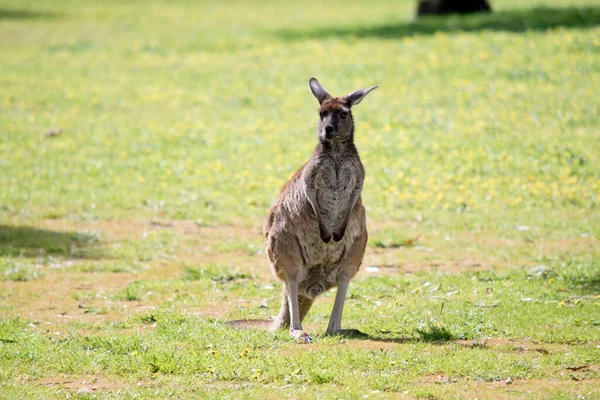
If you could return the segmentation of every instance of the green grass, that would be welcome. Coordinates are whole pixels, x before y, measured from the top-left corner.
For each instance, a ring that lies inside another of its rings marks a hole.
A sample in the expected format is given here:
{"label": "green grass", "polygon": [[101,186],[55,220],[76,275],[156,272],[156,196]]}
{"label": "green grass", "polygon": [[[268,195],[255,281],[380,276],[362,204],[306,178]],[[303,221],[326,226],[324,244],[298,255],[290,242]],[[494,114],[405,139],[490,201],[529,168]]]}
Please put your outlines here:
{"label": "green grass", "polygon": [[[597,89],[600,85],[600,7],[591,0],[492,1],[494,14],[413,20],[415,1],[341,2],[175,1],[103,2],[0,0],[0,397],[89,398],[257,398],[400,398],[597,398],[600,378],[600,213],[600,121]],[[367,171],[363,199],[368,208],[369,244],[364,265],[379,267],[378,272],[363,272],[351,285],[343,323],[366,333],[364,338],[324,338],[335,292],[327,293],[316,302],[305,323],[316,343],[299,347],[283,332],[228,330],[225,320],[270,317],[278,312],[280,287],[268,271],[259,228],[283,183],[308,158],[315,143],[316,103],[306,85],[314,75],[335,95],[376,84],[381,87],[355,110],[357,144]],[[545,275],[529,271],[543,265]]]}
{"label": "green grass", "polygon": [[[315,142],[315,102],[305,86],[310,75],[318,76],[333,93],[342,93],[377,82],[382,89],[357,110],[357,141],[368,172],[364,197],[374,218],[402,218],[420,212],[437,217],[461,210],[489,214],[505,209],[517,214],[559,208],[570,214],[597,208],[600,186],[597,170],[598,80],[596,27],[600,11],[584,1],[565,3],[550,12],[514,11],[515,4],[498,5],[500,15],[455,19],[449,32],[443,20],[416,24],[438,32],[432,35],[406,24],[413,3],[382,2],[366,11],[357,4],[341,3],[327,11],[307,4],[292,11],[269,4],[152,3],[149,7],[128,4],[88,5],[61,2],[5,4],[2,9],[33,13],[27,18],[2,17],[2,103],[0,149],[2,156],[2,217],[23,220],[42,218],[127,218],[160,215],[219,223],[262,218],[279,187],[306,158]],[[493,18],[532,25],[550,13],[560,22],[518,32],[486,25]],[[400,38],[360,32],[389,24],[413,33]],[[320,33],[325,29],[347,29],[351,34],[331,36]],[[43,131],[57,126],[65,131],[57,137],[45,137]],[[280,32],[292,25],[297,42]],[[482,19],[476,30],[460,29]],[[240,13],[231,23],[232,9]]]}
{"label": "green grass", "polygon": [[[580,287],[579,275],[561,271],[554,281],[530,279],[522,269],[500,274],[490,272],[448,276],[436,273],[362,279],[353,285],[346,315],[347,326],[360,327],[367,335],[366,339],[327,338],[318,334],[314,346],[300,346],[290,341],[286,332],[238,331],[227,328],[220,319],[200,318],[184,311],[198,306],[204,300],[189,298],[183,305],[166,298],[182,290],[199,293],[226,289],[227,298],[269,298],[268,307],[234,311],[230,315],[267,316],[277,312],[275,292],[259,288],[249,291],[252,281],[237,286],[229,281],[219,283],[211,291],[212,279],[190,281],[186,275],[159,283],[139,281],[127,286],[127,294],[152,292],[157,310],[114,324],[86,325],[84,333],[73,326],[67,334],[58,336],[43,332],[43,325],[16,318],[3,320],[0,325],[2,381],[17,384],[26,370],[29,393],[65,394],[64,388],[50,393],[35,382],[45,382],[48,377],[69,376],[73,379],[96,379],[125,386],[129,395],[151,396],[143,386],[153,387],[162,397],[171,391],[184,396],[192,396],[198,388],[192,381],[197,380],[224,393],[240,386],[250,395],[257,395],[267,388],[290,385],[309,388],[308,394],[331,396],[340,385],[352,396],[377,390],[388,392],[415,391],[426,376],[444,374],[457,381],[494,382],[508,379],[549,379],[567,383],[571,375],[563,376],[567,368],[598,364],[600,356],[597,346],[600,304],[598,296],[573,296],[573,290]],[[315,332],[324,332],[331,301],[321,300],[307,322]],[[571,374],[579,379],[598,379],[598,370],[587,370]],[[486,345],[485,340],[508,338],[517,341],[493,346]],[[470,345],[456,344],[454,338],[481,340]],[[435,291],[429,289],[439,283],[448,286]],[[533,347],[524,349],[522,340]],[[432,393],[441,394],[434,385]]]}

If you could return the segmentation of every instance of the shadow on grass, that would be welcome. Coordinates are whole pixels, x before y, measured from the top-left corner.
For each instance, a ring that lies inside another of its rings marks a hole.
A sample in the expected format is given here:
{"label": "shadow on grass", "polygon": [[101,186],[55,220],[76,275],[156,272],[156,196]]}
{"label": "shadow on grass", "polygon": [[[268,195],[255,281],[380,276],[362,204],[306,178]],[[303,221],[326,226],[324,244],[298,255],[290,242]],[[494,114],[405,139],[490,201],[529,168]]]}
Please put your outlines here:
{"label": "shadow on grass", "polygon": [[44,12],[38,12],[26,10],[6,9],[0,9],[0,20],[9,20],[32,19],[49,19],[57,17],[58,15],[54,13]]}
{"label": "shadow on grass", "polygon": [[53,231],[23,226],[14,226],[0,225],[0,256],[13,257],[21,256],[28,257],[34,257],[44,255],[58,255],[73,258],[97,258],[101,257],[100,241],[98,237],[95,233],[81,232],[67,232]]}
{"label": "shadow on grass", "polygon": [[600,25],[600,7],[583,7],[557,8],[542,7],[532,9],[503,11],[473,15],[455,15],[423,18],[410,22],[400,22],[376,26],[326,27],[310,30],[281,30],[276,33],[285,40],[293,41],[311,38],[349,37],[394,39],[409,36],[434,34],[438,32],[469,32],[486,30],[493,31],[523,32],[530,30],[543,31],[558,27],[575,28],[588,28]]}
{"label": "shadow on grass", "polygon": [[404,344],[411,343],[418,343],[422,342],[420,338],[414,337],[403,336],[399,337],[378,336],[367,334],[361,336],[357,336],[347,337],[348,339],[352,339],[365,340],[386,343]]}
{"label": "shadow on grass", "polygon": [[381,342],[402,344],[407,343],[428,343],[439,344],[456,340],[458,338],[446,328],[439,325],[428,325],[428,326],[421,328],[415,330],[416,336],[401,336],[397,337],[383,336],[376,336],[364,333],[360,331],[352,329],[348,330],[341,334],[341,336],[348,339],[365,340]]}
{"label": "shadow on grass", "polygon": [[596,295],[600,294],[600,266],[594,266],[596,267],[591,267],[586,270],[565,274],[564,278],[573,291],[585,295]]}

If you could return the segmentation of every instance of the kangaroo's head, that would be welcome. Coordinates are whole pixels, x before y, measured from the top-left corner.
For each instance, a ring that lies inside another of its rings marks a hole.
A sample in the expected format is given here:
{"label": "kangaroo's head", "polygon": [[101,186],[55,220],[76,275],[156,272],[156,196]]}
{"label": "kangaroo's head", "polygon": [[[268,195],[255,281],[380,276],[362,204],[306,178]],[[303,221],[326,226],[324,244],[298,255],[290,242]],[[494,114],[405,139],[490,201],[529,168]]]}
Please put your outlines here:
{"label": "kangaroo's head", "polygon": [[319,82],[314,78],[309,79],[309,86],[313,94],[320,103],[319,114],[320,119],[318,127],[318,137],[321,142],[331,141],[346,138],[352,139],[354,130],[354,126],[352,114],[352,107],[360,103],[367,94],[378,87],[377,85],[369,88],[355,91],[343,97],[332,97]]}

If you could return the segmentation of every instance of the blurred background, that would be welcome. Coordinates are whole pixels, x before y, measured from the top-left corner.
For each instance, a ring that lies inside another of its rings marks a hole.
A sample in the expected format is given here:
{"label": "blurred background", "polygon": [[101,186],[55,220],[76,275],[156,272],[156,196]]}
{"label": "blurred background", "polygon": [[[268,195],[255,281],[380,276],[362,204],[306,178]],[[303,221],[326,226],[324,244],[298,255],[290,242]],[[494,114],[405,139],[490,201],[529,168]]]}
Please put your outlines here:
{"label": "blurred background", "polygon": [[308,79],[315,75],[331,93],[338,95],[378,83],[381,88],[355,110],[357,144],[368,172],[363,197],[371,219],[402,219],[425,215],[454,225],[457,214],[471,213],[478,221],[557,214],[579,218],[597,210],[600,187],[598,110],[600,6],[593,0],[491,0],[491,12],[440,17],[416,17],[419,6],[415,0],[300,2],[268,1],[18,1],[0,0],[0,219],[18,221],[57,218],[80,220],[154,218],[191,219],[203,224],[260,224],[283,183],[307,160],[316,142],[317,104],[307,88]]}

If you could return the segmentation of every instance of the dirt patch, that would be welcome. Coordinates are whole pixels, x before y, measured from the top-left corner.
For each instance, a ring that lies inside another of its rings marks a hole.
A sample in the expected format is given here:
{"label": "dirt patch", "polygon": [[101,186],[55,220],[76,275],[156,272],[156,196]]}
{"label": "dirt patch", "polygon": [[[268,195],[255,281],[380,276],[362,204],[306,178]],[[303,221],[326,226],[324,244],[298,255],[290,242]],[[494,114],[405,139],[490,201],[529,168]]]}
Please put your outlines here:
{"label": "dirt patch", "polygon": [[[103,242],[116,242],[127,239],[142,239],[151,231],[165,230],[172,231],[182,236],[181,242],[178,246],[176,259],[195,264],[210,263],[225,264],[246,269],[262,279],[273,279],[264,251],[264,244],[261,227],[231,226],[202,226],[191,220],[161,220],[97,221],[75,222],[64,220],[49,219],[40,222],[39,228],[63,231],[99,232]],[[459,260],[445,261],[398,262],[407,251],[432,251],[425,247],[418,246],[414,249],[396,248],[367,248],[361,273],[365,273],[365,266],[374,266],[380,269],[378,273],[389,275],[422,271],[437,271],[449,273],[492,269],[496,267],[493,260],[474,257],[465,257]],[[383,221],[369,221],[369,228],[373,231],[385,230],[394,227],[419,225],[416,221],[393,222]]]}
{"label": "dirt patch", "polygon": [[498,237],[497,233],[489,232],[482,232],[476,235],[468,232],[464,232],[456,235],[455,240],[464,243],[471,243],[476,244],[479,248],[490,249],[508,249],[521,248],[528,252],[532,249],[541,253],[552,253],[550,252],[563,253],[593,252],[600,248],[600,240],[590,236],[582,237],[560,238],[559,239],[545,240],[533,238],[510,239],[506,238]]}
{"label": "dirt patch", "polygon": [[597,251],[600,247],[600,241],[591,237],[584,238],[576,238],[560,239],[548,241],[543,241],[535,243],[539,250],[545,252],[550,251],[570,253],[575,252],[588,252]]}
{"label": "dirt patch", "polygon": [[[73,322],[100,323],[112,322],[120,319],[127,315],[128,311],[122,304],[106,299],[106,295],[114,293],[133,279],[132,274],[91,274],[75,273],[73,274],[49,274],[43,278],[34,281],[24,282],[5,281],[0,283],[0,290],[11,294],[3,300],[3,309],[7,310],[9,314],[15,314],[23,318],[36,322],[31,328],[57,335],[66,333],[68,325]],[[111,311],[107,312],[92,313],[91,310],[99,310],[104,309]]]}
{"label": "dirt patch", "polygon": [[102,240],[111,242],[126,239],[133,239],[142,237],[142,232],[149,227],[149,221],[133,220],[118,221],[112,220],[80,221],[73,221],[61,219],[47,219],[41,221],[32,227],[49,230],[63,232],[75,231],[80,232],[90,232],[92,231],[101,233]]}
{"label": "dirt patch", "polygon": [[[149,268],[130,272],[112,273],[108,272],[90,273],[64,270],[84,262],[88,264],[96,261],[56,257],[50,267],[46,267],[45,274],[42,278],[30,281],[0,281],[0,291],[3,295],[2,309],[6,315],[17,315],[36,322],[35,327],[57,335],[66,333],[69,323],[80,322],[99,324],[116,321],[126,318],[132,313],[142,313],[153,302],[114,301],[114,294],[124,289],[130,283],[137,280],[155,280],[182,276],[184,264],[190,266],[216,264],[250,273],[256,278],[272,283],[272,277],[264,254],[242,250],[220,251],[213,248],[225,242],[235,243],[261,240],[260,228],[220,226],[212,227],[201,226],[193,221],[93,221],[75,222],[66,220],[48,219],[39,222],[30,228],[58,232],[97,232],[103,244],[108,245],[117,244],[125,240],[140,240],[145,238],[149,232],[161,230],[173,230],[180,238],[173,254],[160,254],[144,264]],[[192,310],[199,316],[222,316],[225,311],[215,298],[215,304],[206,310]]]}
{"label": "dirt patch", "polygon": [[541,398],[554,397],[560,393],[569,397],[583,396],[580,398],[596,398],[599,392],[600,379],[590,379],[579,381],[564,379],[514,379],[510,377],[497,381],[483,381],[460,379],[455,379],[444,374],[427,376],[420,389],[425,390],[430,389],[432,393],[441,393],[442,397],[461,398],[494,399],[535,398]]}
{"label": "dirt patch", "polygon": [[[261,285],[271,285],[277,282],[271,273],[264,251],[263,239],[260,226],[202,226],[191,220],[158,220],[98,221],[75,222],[67,220],[48,219],[39,222],[35,228],[63,232],[98,232],[103,244],[118,244],[126,240],[140,240],[145,238],[149,232],[166,230],[176,233],[176,242],[167,254],[158,254],[145,264],[149,268],[131,272],[109,273],[62,272],[63,267],[69,267],[84,261],[57,258],[55,267],[51,268],[43,278],[27,282],[0,281],[0,290],[3,300],[2,309],[6,315],[19,315],[30,320],[39,321],[36,329],[64,333],[71,322],[83,322],[91,324],[99,324],[126,319],[132,315],[145,312],[156,304],[151,301],[135,302],[114,300],[114,294],[136,280],[157,280],[181,276],[185,266],[196,267],[212,264],[226,269],[248,273]],[[469,255],[458,260],[442,261],[426,257],[418,262],[398,262],[406,258],[407,251],[430,251],[426,248],[380,248],[368,247],[359,276],[392,275],[422,271],[438,271],[446,273],[459,273],[498,268],[494,261]],[[215,296],[205,308],[194,309],[182,304],[189,311],[200,317],[222,317],[242,306]],[[598,242],[592,237],[562,241],[544,242],[539,246],[587,248]],[[370,221],[370,229],[376,231],[404,225],[414,226],[416,221],[396,222]],[[380,342],[359,341],[363,347],[392,346],[397,345],[398,341]],[[535,344],[503,343],[527,351],[535,351]],[[492,339],[485,341],[485,346],[503,346]],[[513,241],[496,242],[494,246],[509,246]],[[224,308],[223,303],[232,304]],[[465,343],[460,345],[476,345]]]}
{"label": "dirt patch", "polygon": [[[84,334],[94,327],[114,323],[129,321],[137,316],[150,313],[166,301],[165,295],[158,295],[142,301],[115,300],[115,294],[124,290],[128,284],[138,280],[151,280],[164,279],[164,275],[157,274],[155,269],[140,274],[120,273],[85,273],[49,274],[38,280],[26,282],[0,281],[0,292],[4,293],[2,304],[3,315],[9,317],[16,316],[33,322],[29,328],[58,338],[75,330],[80,333]],[[182,310],[199,318],[222,318],[240,308],[249,307],[258,308],[262,299],[242,300],[228,300],[226,291],[214,293],[208,303],[202,307],[189,306],[185,301],[178,302],[178,299],[198,294],[188,291],[179,291],[167,295],[176,301],[169,308],[173,311]],[[147,329],[145,325],[134,329]]]}
{"label": "dirt patch", "polygon": [[[529,341],[512,339],[498,338],[486,338],[488,339],[474,340],[456,340],[453,342],[464,347],[477,348],[500,347],[507,347],[519,352],[534,351],[543,354],[549,354],[550,350],[558,350],[556,345],[541,344],[539,341]],[[569,346],[560,346],[561,349],[565,349]]]}
{"label": "dirt patch", "polygon": [[[369,275],[378,273],[388,275],[394,275],[404,273],[410,273],[426,271],[437,271],[445,273],[460,273],[484,270],[491,270],[497,267],[489,260],[482,259],[471,257],[465,258],[459,261],[448,262],[430,261],[426,261],[415,263],[398,263],[397,260],[405,257],[400,255],[399,253],[407,250],[399,249],[383,249],[367,248],[361,270],[361,273]],[[378,271],[374,272],[369,272],[369,267],[377,267]]]}
{"label": "dirt patch", "polygon": [[31,380],[32,383],[37,386],[45,386],[63,390],[67,392],[86,394],[87,393],[92,394],[92,393],[129,388],[135,386],[151,386],[154,384],[149,381],[140,381],[134,384],[126,383],[128,382],[110,380],[102,376],[93,376],[91,377],[74,378],[68,377],[47,377]]}
{"label": "dirt patch", "polygon": [[138,240],[147,237],[149,232],[158,231],[172,231],[181,237],[176,246],[176,254],[166,261],[158,260],[152,264],[153,275],[164,277],[181,271],[180,265],[175,268],[173,261],[195,265],[217,264],[241,269],[265,279],[272,279],[268,262],[264,254],[263,236],[260,227],[230,226],[202,226],[191,220],[158,220],[98,221],[74,222],[52,219],[41,221],[39,228],[52,230],[85,232],[94,231],[99,232],[104,243],[113,243],[129,239]]}
{"label": "dirt patch", "polygon": [[[535,340],[512,339],[502,338],[483,338],[485,339],[473,340],[464,340],[460,339],[452,341],[455,343],[462,346],[476,348],[488,348],[506,347],[518,352],[536,352],[542,354],[548,354],[554,352],[565,352],[574,347],[573,345],[546,343]],[[589,343],[589,345],[600,345],[600,341],[596,343]]]}
{"label": "dirt patch", "polygon": [[85,221],[73,221],[58,219],[47,219],[41,221],[32,227],[58,231],[97,231],[102,233],[102,239],[106,241],[117,241],[127,239],[136,239],[143,238],[146,233],[150,231],[163,230],[171,230],[184,235],[198,234],[206,238],[216,239],[229,236],[248,239],[246,238],[261,236],[261,228],[249,228],[242,226],[202,226],[194,221],[188,220],[107,220]]}

